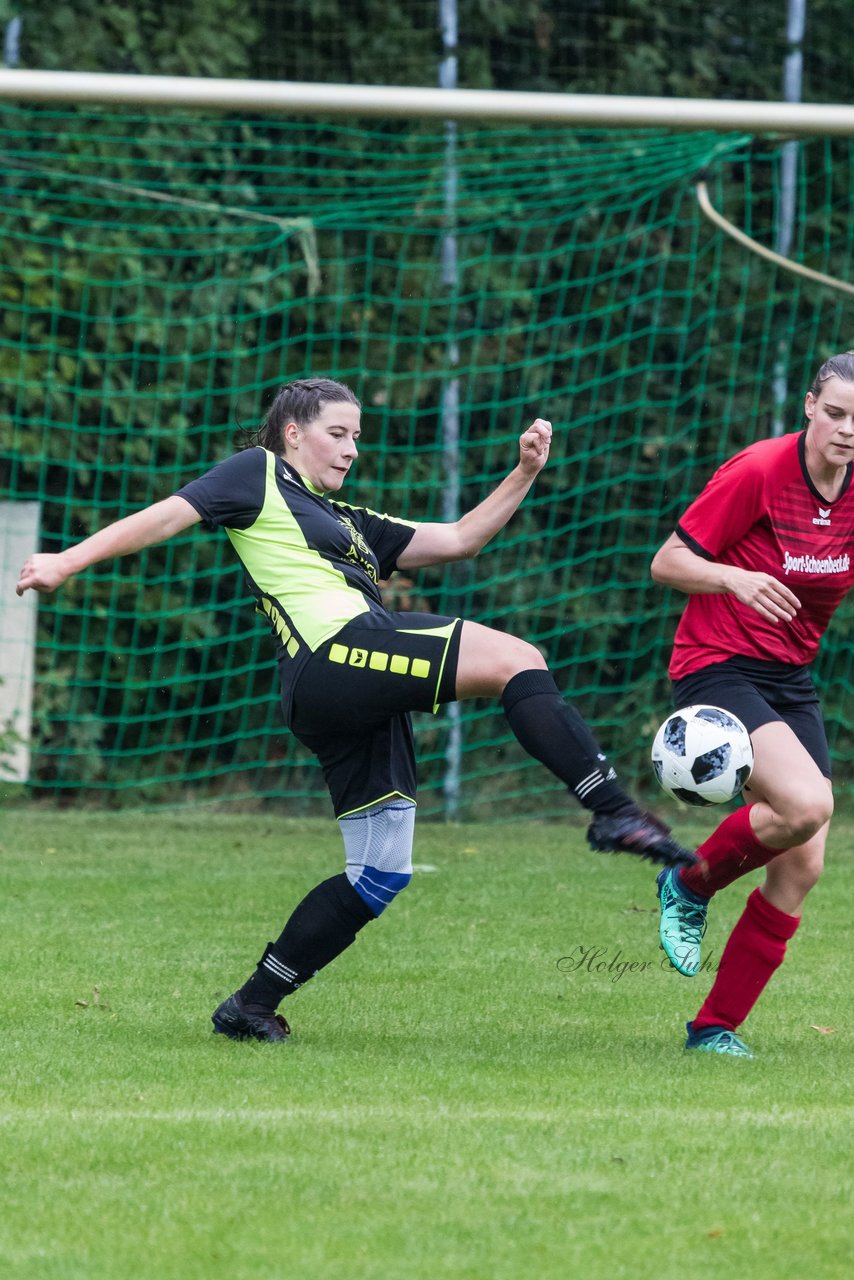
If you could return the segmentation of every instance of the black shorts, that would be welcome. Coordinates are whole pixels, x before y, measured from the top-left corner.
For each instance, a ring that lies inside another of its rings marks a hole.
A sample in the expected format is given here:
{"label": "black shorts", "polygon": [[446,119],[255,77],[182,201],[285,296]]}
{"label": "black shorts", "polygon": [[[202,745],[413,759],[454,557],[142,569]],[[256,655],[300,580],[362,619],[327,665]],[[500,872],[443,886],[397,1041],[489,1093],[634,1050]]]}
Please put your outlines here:
{"label": "black shorts", "polygon": [[336,816],[343,817],[395,794],[416,800],[416,766],[410,711],[436,712],[438,706],[454,700],[460,638],[461,620],[439,615],[400,612],[386,615],[365,614],[351,622],[315,652],[298,677],[286,721],[297,738],[316,755],[322,766]]}
{"label": "black shorts", "polygon": [[750,732],[769,722],[782,721],[790,727],[825,777],[831,778],[832,774],[829,751],[819,699],[808,667],[747,658],[733,657],[722,662],[711,664],[674,682],[672,692],[675,708],[704,703],[721,707],[737,716]]}

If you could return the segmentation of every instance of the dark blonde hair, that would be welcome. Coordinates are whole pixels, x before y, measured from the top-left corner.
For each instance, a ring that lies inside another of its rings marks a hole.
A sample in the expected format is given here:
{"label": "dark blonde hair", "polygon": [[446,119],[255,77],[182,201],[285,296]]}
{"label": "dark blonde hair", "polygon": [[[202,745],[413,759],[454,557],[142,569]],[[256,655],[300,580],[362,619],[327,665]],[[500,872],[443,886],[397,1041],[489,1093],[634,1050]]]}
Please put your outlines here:
{"label": "dark blonde hair", "polygon": [[328,378],[296,380],[280,387],[265,416],[264,422],[252,438],[252,443],[259,444],[275,453],[280,453],[283,448],[283,428],[290,420],[302,427],[307,426],[319,416],[325,404],[332,402],[347,402],[361,409],[361,403],[348,386]]}

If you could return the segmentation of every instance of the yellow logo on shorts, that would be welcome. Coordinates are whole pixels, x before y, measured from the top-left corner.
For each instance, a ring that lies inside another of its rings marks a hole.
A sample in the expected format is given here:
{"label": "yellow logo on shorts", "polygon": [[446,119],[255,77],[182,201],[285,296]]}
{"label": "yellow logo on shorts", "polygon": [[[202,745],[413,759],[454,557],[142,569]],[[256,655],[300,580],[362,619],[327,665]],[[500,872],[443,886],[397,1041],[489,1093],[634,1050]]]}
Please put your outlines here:
{"label": "yellow logo on shorts", "polygon": [[370,651],[355,647],[351,649],[341,644],[332,644],[329,651],[329,660],[338,664],[370,669],[377,671],[389,671],[393,674],[409,674],[417,678],[427,678],[430,673],[431,664],[427,660],[418,658],[410,659],[404,655],[392,655],[379,651]]}

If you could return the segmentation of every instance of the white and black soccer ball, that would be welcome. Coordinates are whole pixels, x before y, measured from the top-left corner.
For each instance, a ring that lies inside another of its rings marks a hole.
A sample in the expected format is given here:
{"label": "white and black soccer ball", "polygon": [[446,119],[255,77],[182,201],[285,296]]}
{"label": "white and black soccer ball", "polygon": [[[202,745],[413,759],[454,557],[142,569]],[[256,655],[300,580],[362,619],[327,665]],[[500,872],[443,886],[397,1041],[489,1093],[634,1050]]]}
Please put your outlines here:
{"label": "white and black soccer ball", "polygon": [[697,806],[725,803],[738,795],[751,774],[754,757],[749,733],[740,720],[729,712],[715,706],[696,705],[681,709],[669,716],[660,727],[653,742],[651,757],[657,780],[665,791],[679,800]]}

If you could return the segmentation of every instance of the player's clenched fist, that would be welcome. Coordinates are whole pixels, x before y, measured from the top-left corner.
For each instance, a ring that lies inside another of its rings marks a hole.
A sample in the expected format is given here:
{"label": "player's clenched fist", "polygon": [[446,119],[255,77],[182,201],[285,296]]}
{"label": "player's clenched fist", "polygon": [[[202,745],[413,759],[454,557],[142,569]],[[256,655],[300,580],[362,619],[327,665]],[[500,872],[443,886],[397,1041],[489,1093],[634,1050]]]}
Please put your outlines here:
{"label": "player's clenched fist", "polygon": [[524,470],[536,474],[545,464],[548,458],[552,432],[552,425],[550,421],[538,417],[520,437],[520,463]]}

